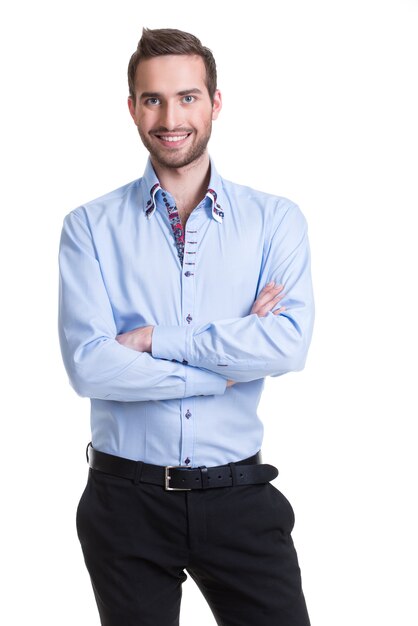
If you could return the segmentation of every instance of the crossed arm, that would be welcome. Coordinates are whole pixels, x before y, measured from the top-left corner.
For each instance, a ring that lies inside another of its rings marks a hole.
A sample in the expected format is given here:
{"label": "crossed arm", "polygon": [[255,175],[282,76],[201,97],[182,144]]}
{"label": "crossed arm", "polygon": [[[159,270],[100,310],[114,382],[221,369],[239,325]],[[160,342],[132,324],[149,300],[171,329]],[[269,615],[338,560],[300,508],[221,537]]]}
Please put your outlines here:
{"label": "crossed arm", "polygon": [[[276,316],[286,310],[284,306],[275,309],[284,296],[283,291],[283,285],[276,285],[274,281],[270,281],[262,290],[252,306],[250,313],[263,317],[270,311]],[[116,339],[120,344],[126,347],[139,352],[143,352],[152,353],[152,338],[154,326],[144,326],[118,335]],[[232,386],[236,382],[231,380],[227,380],[227,387]]]}

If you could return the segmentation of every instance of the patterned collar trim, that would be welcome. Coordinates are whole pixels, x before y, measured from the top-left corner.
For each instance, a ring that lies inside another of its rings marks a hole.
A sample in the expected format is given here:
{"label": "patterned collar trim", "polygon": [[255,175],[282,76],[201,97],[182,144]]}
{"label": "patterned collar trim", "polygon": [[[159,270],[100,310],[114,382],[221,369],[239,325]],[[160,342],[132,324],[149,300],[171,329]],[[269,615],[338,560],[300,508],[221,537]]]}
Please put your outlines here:
{"label": "patterned collar trim", "polygon": [[220,223],[223,223],[224,213],[221,206],[217,201],[217,195],[216,191],[209,187],[206,194],[206,197],[209,197],[212,203],[212,215],[214,219]]}
{"label": "patterned collar trim", "polygon": [[[156,195],[159,190],[163,190],[155,174],[154,170],[150,161],[149,161],[146,168],[144,176],[144,182],[149,185],[149,196],[144,209],[147,218],[149,219],[154,214],[156,207]],[[209,187],[206,193],[205,197],[209,198],[212,204],[212,217],[219,223],[223,223],[224,212],[218,200],[218,195],[214,188],[214,183],[220,184],[219,178],[211,160],[211,169],[212,173]]]}
{"label": "patterned collar trim", "polygon": [[151,188],[149,193],[150,197],[148,201],[147,202],[145,209],[145,213],[148,219],[149,219],[154,212],[156,208],[156,202],[155,197],[158,190],[162,189],[159,182],[157,181]]}

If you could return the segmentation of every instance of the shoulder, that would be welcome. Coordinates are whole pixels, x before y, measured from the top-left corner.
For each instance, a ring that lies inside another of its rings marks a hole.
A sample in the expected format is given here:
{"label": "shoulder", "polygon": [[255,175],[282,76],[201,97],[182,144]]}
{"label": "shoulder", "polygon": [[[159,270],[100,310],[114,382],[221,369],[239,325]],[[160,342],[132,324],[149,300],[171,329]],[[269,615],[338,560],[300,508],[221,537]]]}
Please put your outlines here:
{"label": "shoulder", "polygon": [[66,216],[65,221],[81,220],[82,222],[93,223],[106,217],[111,217],[117,215],[122,211],[125,211],[139,206],[138,192],[139,193],[141,179],[137,179],[79,206],[73,210]]}
{"label": "shoulder", "polygon": [[259,216],[263,221],[268,220],[272,226],[278,226],[283,220],[287,221],[289,219],[299,221],[304,223],[305,219],[298,205],[293,201],[286,197],[261,191],[248,186],[232,182],[222,178],[223,192],[229,203],[232,213],[237,212],[240,218],[246,215],[253,217]]}

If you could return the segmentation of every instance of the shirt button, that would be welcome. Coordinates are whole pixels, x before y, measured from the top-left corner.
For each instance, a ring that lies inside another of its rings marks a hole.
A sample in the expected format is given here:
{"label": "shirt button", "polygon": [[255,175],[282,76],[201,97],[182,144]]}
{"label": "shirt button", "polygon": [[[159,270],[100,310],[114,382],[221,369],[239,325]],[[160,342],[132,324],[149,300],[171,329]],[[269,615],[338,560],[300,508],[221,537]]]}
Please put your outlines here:
{"label": "shirt button", "polygon": [[194,274],[192,272],[188,271],[183,274],[187,277],[193,276]]}
{"label": "shirt button", "polygon": [[188,409],[185,415],[186,418],[189,419],[190,419],[190,418],[192,415],[190,411]]}
{"label": "shirt button", "polygon": [[189,313],[187,317],[186,316],[186,321],[190,324],[193,319],[191,315]]}
{"label": "shirt button", "polygon": [[184,462],[186,465],[190,464],[191,461],[190,461],[189,457],[187,457]]}

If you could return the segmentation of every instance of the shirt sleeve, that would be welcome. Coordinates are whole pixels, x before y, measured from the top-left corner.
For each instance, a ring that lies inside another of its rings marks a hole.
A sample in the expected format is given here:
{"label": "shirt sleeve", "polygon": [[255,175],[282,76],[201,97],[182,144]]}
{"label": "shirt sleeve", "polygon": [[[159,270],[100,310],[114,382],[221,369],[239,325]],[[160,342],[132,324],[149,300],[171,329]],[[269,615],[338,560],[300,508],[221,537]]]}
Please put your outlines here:
{"label": "shirt sleeve", "polygon": [[297,205],[291,205],[277,226],[267,247],[257,289],[257,297],[264,285],[273,280],[278,284],[283,284],[285,296],[277,308],[285,306],[286,310],[277,316],[270,312],[260,319],[255,313],[239,318],[220,320],[196,327],[155,327],[153,332],[152,349],[153,356],[168,359],[185,360],[192,365],[202,367],[213,372],[220,373],[237,382],[247,382],[268,376],[276,376],[303,368],[311,339],[314,317],[314,305],[310,266],[310,255],[306,221]]}
{"label": "shirt sleeve", "polygon": [[226,387],[226,378],[221,375],[192,366],[164,360],[124,347],[115,340],[117,333],[111,305],[102,276],[87,223],[74,212],[65,219],[61,238],[59,259],[60,273],[59,322],[59,336],[64,363],[72,386],[79,395],[92,398],[121,401],[137,401],[171,399],[202,395],[224,394]]}

